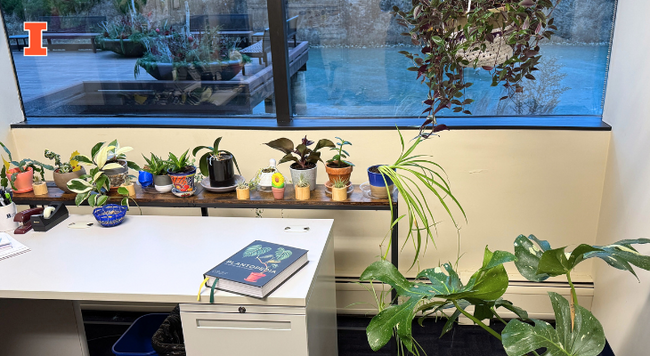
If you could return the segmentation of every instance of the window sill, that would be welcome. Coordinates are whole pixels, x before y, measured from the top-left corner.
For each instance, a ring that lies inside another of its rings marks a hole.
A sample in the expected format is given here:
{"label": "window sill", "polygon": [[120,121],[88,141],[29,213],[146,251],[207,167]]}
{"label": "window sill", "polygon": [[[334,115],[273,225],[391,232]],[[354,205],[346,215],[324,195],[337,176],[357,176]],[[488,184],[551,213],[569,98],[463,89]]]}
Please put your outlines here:
{"label": "window sill", "polygon": [[[10,125],[14,129],[46,128],[201,128],[237,129],[244,130],[386,130],[394,129],[396,125],[401,129],[409,129],[418,128],[424,119],[419,118],[386,118],[356,117],[350,118],[330,117],[320,117],[314,118],[300,117],[295,119],[288,126],[279,126],[275,118],[254,118],[250,117],[240,118],[236,117],[228,118],[166,118],[137,116],[139,117],[40,117]],[[598,116],[508,117],[479,117],[473,116],[468,118],[458,117],[440,117],[438,122],[456,130],[583,130],[610,131],[611,127]]]}

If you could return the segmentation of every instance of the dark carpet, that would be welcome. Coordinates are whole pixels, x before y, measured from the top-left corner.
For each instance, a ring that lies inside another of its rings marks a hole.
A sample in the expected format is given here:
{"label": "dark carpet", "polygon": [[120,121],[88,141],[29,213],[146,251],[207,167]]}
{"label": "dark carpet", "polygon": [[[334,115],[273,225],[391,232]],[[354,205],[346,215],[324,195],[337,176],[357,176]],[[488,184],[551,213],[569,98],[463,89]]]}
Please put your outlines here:
{"label": "dark carpet", "polygon": [[[478,326],[458,325],[443,337],[439,337],[445,322],[432,319],[426,319],[422,327],[415,322],[413,326],[413,334],[415,339],[427,356],[507,356],[498,340]],[[125,313],[84,311],[84,323],[89,346],[90,356],[113,356],[111,347],[141,313]],[[338,315],[338,340],[339,356],[384,356],[395,355],[396,344],[392,341],[378,352],[373,352],[367,342],[365,330],[371,318],[365,317]],[[600,356],[615,356],[607,344]],[[493,328],[499,332],[503,329],[503,324],[495,323]]]}

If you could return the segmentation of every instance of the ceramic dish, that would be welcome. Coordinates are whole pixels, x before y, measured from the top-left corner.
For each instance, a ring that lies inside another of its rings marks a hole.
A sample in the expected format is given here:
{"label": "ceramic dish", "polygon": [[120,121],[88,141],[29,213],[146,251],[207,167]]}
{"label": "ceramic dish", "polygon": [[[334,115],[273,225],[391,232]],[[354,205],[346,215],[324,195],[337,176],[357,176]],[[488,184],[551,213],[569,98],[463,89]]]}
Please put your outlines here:
{"label": "ceramic dish", "polygon": [[189,191],[183,192],[180,191],[175,188],[172,188],[171,192],[176,196],[179,197],[189,197],[195,194],[196,190]]}
{"label": "ceramic dish", "polygon": [[209,178],[204,178],[200,183],[202,187],[206,190],[210,192],[217,193],[223,193],[233,191],[236,189],[237,185],[245,181],[244,177],[243,177],[239,175],[235,175],[235,184],[231,186],[223,187],[211,187],[210,185]]}
{"label": "ceramic dish", "polygon": [[160,193],[167,193],[173,190],[173,184],[168,184],[170,185],[164,185],[160,186],[156,185],[155,188],[156,191]]}

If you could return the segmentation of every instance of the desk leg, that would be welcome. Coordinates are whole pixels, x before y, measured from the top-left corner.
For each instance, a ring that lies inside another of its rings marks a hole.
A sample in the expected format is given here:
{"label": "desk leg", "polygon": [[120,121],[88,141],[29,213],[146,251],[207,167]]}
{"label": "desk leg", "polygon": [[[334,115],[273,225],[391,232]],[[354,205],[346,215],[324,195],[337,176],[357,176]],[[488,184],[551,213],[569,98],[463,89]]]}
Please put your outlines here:
{"label": "desk leg", "polygon": [[204,216],[209,216],[208,212],[208,208],[206,207],[201,207],[201,215]]}

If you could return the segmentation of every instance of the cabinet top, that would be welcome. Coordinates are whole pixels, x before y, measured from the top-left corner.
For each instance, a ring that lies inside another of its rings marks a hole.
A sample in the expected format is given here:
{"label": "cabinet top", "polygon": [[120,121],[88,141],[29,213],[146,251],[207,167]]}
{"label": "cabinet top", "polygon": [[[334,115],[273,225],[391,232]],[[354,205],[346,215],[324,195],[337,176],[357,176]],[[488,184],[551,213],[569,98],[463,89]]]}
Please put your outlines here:
{"label": "cabinet top", "polygon": [[[100,227],[91,215],[73,215],[48,232],[30,232],[24,235],[14,235],[16,239],[30,248],[30,252],[0,261],[0,298],[57,299],[91,301],[184,303],[196,303],[196,298],[204,273],[253,241],[258,239],[308,250],[309,263],[263,300],[238,295],[222,291],[215,292],[215,303],[259,304],[277,306],[305,306],[322,255],[329,239],[333,220],[244,218],[176,216],[128,216],[121,225],[109,228]],[[94,222],[93,226],[80,230],[67,228],[71,222]],[[201,303],[209,303],[209,290],[203,287]]]}

